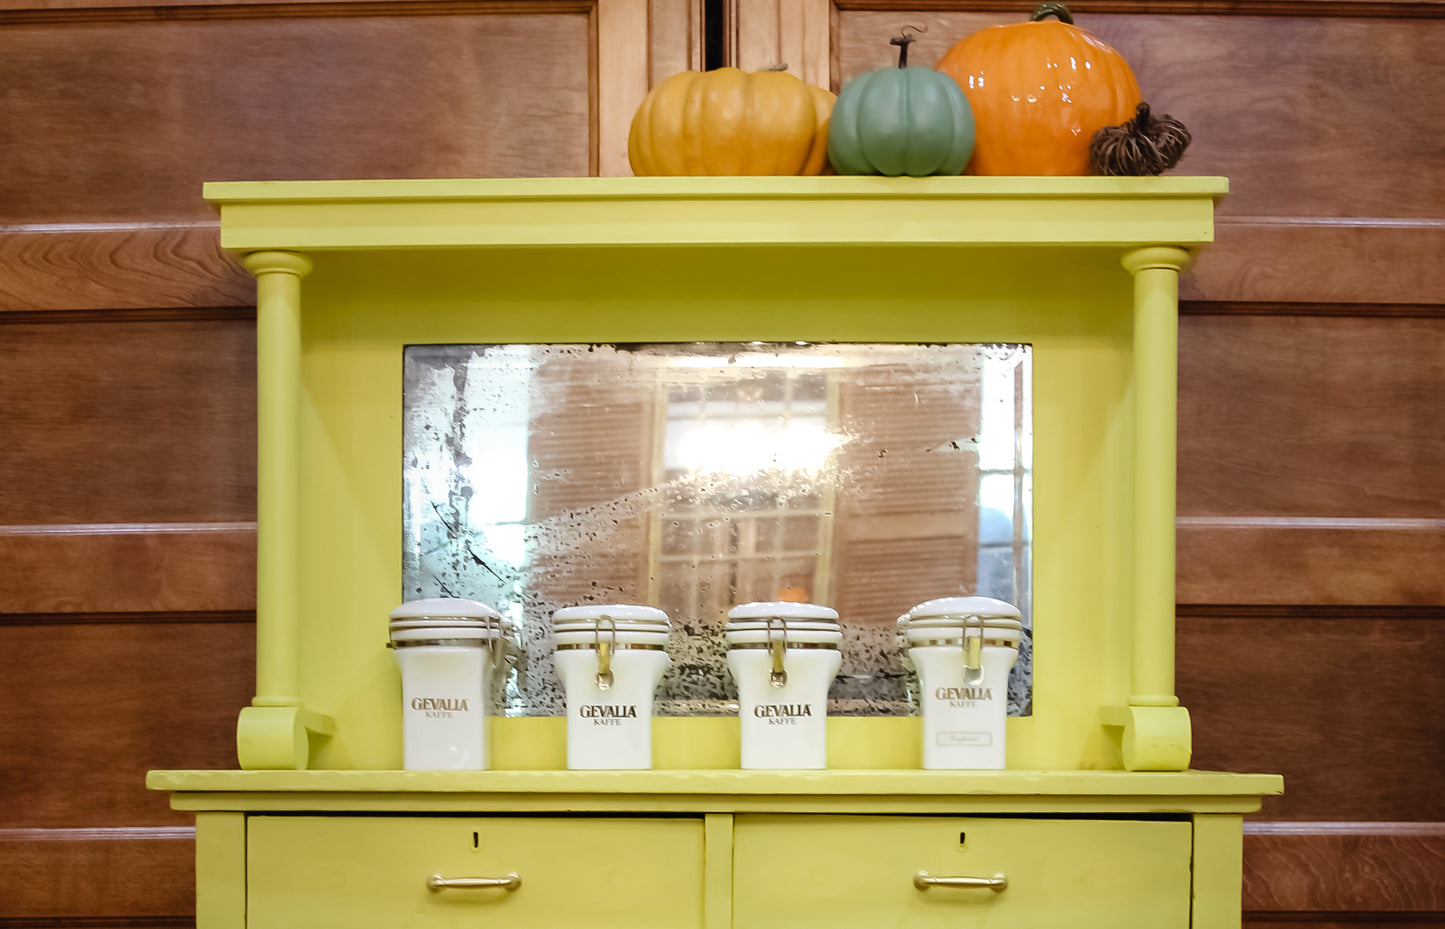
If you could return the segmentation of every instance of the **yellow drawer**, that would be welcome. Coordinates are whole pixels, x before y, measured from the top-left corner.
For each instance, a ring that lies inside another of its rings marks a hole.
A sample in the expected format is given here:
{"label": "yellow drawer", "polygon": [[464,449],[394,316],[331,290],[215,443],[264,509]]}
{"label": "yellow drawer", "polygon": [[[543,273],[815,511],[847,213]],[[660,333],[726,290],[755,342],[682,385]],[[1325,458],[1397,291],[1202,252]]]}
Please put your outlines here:
{"label": "yellow drawer", "polygon": [[[1188,929],[1190,917],[1192,827],[1189,822],[850,816],[780,816],[746,815],[737,817],[734,836],[734,926],[749,929],[793,929],[886,926],[895,929],[986,927],[990,929],[1173,929]],[[919,871],[934,877],[1007,877],[1007,887],[1000,892],[987,888],[915,887]]]}
{"label": "yellow drawer", "polygon": [[[704,827],[701,819],[658,819],[437,817],[251,816],[247,823],[247,924],[250,929],[351,929],[421,927],[627,927],[631,929],[685,929],[702,925]],[[446,878],[502,878],[511,872],[521,878],[518,888],[428,888],[428,878],[436,873]]]}

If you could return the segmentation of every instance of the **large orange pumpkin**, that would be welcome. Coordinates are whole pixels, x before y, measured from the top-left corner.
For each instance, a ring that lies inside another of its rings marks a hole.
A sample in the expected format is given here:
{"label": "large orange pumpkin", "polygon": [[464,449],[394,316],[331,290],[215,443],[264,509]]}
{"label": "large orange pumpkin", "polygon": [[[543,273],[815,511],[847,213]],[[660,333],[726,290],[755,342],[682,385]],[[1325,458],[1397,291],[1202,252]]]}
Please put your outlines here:
{"label": "large orange pumpkin", "polygon": [[832,93],[782,71],[744,72],[736,68],[722,68],[707,72],[688,71],[675,74],[649,92],[633,118],[629,135],[629,163],[637,176],[817,175],[826,168],[828,123],[835,98]]}
{"label": "large orange pumpkin", "polygon": [[1130,120],[1143,97],[1131,69],[1120,53],[1074,24],[1062,3],[1043,3],[1028,22],[987,28],[957,43],[935,65],[959,83],[972,106],[976,127],[975,149],[965,173],[981,175],[1089,175],[1089,144],[1097,130]]}

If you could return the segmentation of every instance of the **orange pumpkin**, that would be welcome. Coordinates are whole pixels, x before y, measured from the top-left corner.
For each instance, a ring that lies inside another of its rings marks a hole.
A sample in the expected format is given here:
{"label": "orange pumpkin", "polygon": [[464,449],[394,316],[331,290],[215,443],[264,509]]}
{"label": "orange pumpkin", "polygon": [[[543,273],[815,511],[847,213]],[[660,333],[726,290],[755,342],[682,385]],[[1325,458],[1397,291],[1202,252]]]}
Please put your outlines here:
{"label": "orange pumpkin", "polygon": [[647,94],[634,117],[629,134],[629,162],[635,175],[694,176],[745,175],[817,175],[827,167],[828,124],[835,95],[778,69],[748,73],[735,68],[722,68],[707,72],[685,71],[670,77]]}
{"label": "orange pumpkin", "polygon": [[1142,96],[1131,68],[1117,51],[1074,24],[1063,3],[1042,3],[1029,22],[987,28],[959,42],[940,59],[935,68],[952,76],[961,86],[972,107],[976,125],[975,149],[965,173],[981,175],[1089,175],[1089,145],[1096,131],[1132,119]]}

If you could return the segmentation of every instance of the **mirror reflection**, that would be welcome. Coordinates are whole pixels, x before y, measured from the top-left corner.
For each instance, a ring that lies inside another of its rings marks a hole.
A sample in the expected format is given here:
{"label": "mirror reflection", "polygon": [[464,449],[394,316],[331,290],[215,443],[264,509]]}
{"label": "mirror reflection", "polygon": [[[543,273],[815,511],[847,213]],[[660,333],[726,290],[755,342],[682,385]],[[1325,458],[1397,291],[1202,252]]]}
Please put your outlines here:
{"label": "mirror reflection", "polygon": [[782,599],[821,603],[838,609],[844,631],[842,670],[830,694],[830,714],[906,715],[912,712],[909,675],[895,642],[895,621],[907,608],[933,597],[975,593],[1016,603],[1024,614],[1025,636],[1010,685],[1010,714],[1027,715],[1031,698],[1031,464],[1030,351],[1028,345],[943,344],[670,343],[593,345],[408,345],[404,355],[404,502],[403,599],[452,595],[489,603],[518,625],[527,655],[504,700],[508,715],[562,715],[563,703],[548,647],[548,619],[560,607],[590,603],[641,603],[661,607],[673,619],[672,664],[657,694],[661,715],[727,714],[737,693],[725,666],[724,613],[739,602]]}

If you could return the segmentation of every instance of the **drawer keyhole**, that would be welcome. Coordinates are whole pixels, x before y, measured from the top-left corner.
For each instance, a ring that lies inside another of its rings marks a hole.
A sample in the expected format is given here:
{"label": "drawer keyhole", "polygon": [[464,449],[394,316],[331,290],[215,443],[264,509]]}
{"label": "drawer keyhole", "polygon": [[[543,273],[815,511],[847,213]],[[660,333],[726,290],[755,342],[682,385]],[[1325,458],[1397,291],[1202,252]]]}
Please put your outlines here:
{"label": "drawer keyhole", "polygon": [[965,845],[966,841],[966,832],[960,832],[958,841],[960,846]]}
{"label": "drawer keyhole", "polygon": [[479,849],[479,836],[478,832],[473,832],[473,844],[474,850]]}

